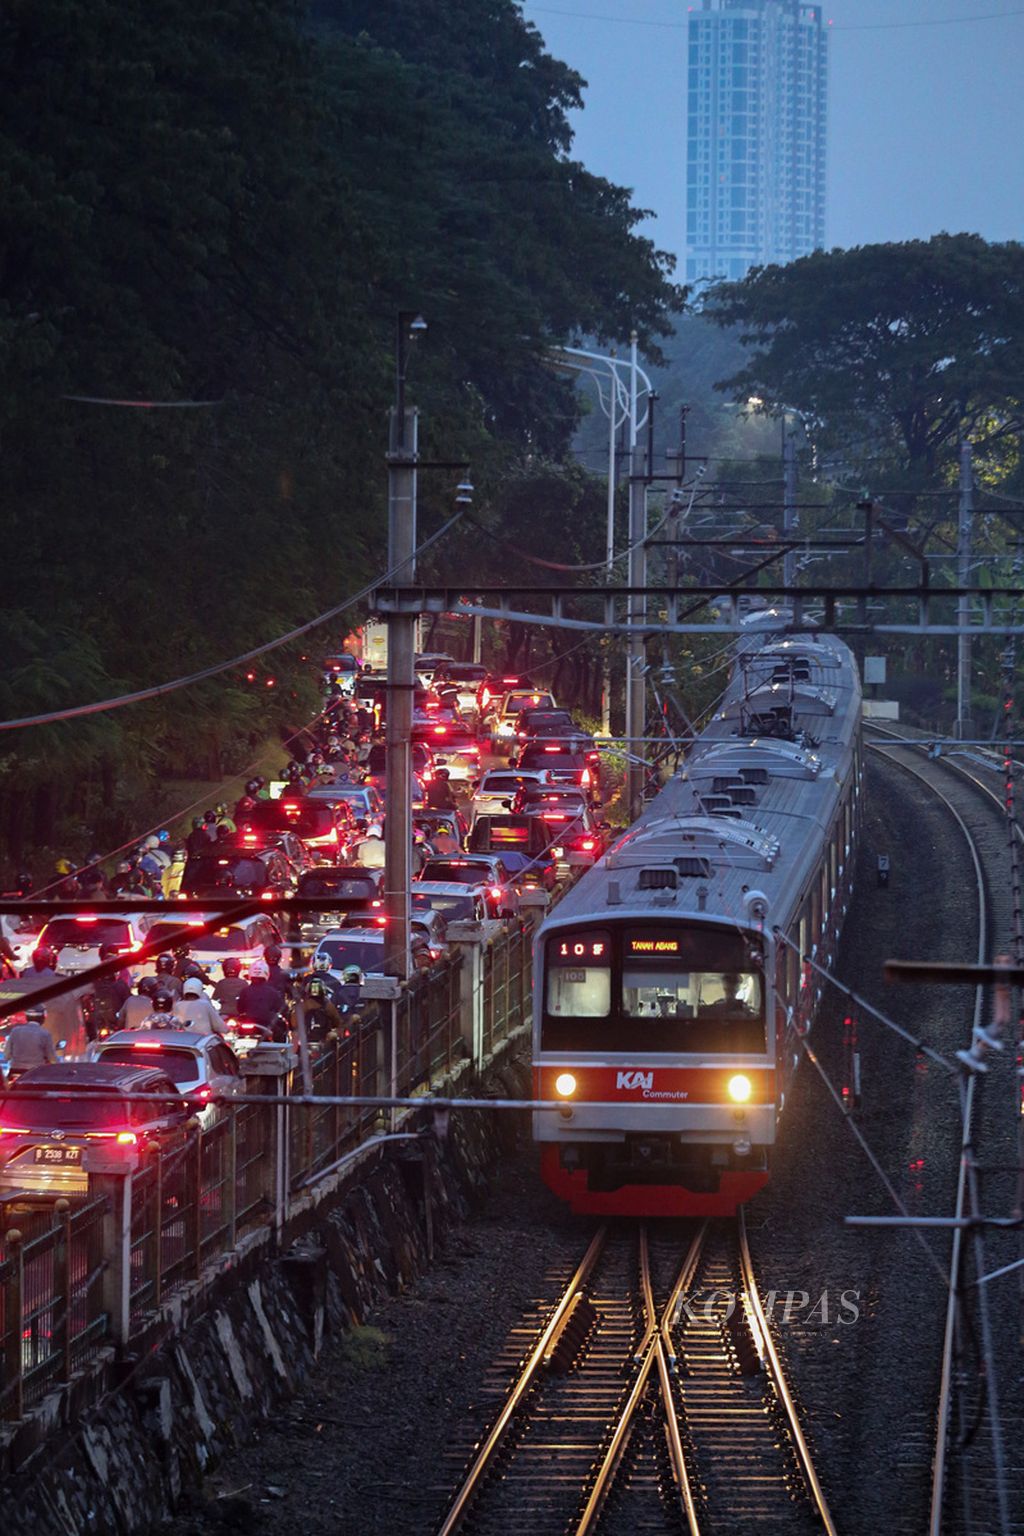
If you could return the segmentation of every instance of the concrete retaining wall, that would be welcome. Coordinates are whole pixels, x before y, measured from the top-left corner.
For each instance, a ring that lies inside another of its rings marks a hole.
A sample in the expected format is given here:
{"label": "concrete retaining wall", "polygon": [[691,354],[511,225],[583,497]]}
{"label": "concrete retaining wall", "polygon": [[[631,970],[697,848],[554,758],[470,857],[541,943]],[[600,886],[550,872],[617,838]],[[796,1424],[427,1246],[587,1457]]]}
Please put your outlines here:
{"label": "concrete retaining wall", "polygon": [[[74,1420],[75,1392],[62,1393],[37,1419],[31,1436],[17,1430],[7,1438],[3,1501],[4,1536],[132,1536],[154,1527],[218,1460],[229,1453],[309,1375],[327,1335],[363,1319],[379,1297],[406,1285],[429,1264],[428,1252],[486,1195],[489,1171],[514,1134],[513,1115],[481,1112],[454,1116],[447,1139],[426,1149],[423,1141],[381,1141],[344,1174],[330,1196],[311,1199],[289,1233],[290,1247],[278,1257],[257,1250],[228,1273],[205,1277],[190,1300],[162,1323],[141,1359],[108,1363],[106,1396]],[[493,1085],[504,1097],[528,1096],[528,1073],[509,1064],[494,1075]]]}

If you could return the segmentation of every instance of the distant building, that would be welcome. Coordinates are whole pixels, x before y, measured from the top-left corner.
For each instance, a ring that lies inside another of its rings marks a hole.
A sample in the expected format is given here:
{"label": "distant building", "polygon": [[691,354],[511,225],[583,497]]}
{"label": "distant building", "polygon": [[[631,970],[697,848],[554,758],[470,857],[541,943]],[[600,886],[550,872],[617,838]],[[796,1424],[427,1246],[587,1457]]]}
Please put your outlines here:
{"label": "distant building", "polygon": [[822,22],[822,7],[795,0],[703,0],[702,10],[693,10],[689,19],[686,279],[742,278],[751,266],[787,262],[824,245],[828,33]]}

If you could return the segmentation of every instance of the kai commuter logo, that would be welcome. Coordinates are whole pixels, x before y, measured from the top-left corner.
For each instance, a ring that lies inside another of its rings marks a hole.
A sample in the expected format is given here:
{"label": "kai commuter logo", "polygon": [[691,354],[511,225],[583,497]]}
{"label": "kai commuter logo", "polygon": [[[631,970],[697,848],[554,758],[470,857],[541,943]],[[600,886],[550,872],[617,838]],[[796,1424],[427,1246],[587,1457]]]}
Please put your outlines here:
{"label": "kai commuter logo", "polygon": [[653,1071],[617,1071],[616,1082],[616,1089],[634,1091],[639,1089],[648,1094],[653,1087],[654,1075]]}

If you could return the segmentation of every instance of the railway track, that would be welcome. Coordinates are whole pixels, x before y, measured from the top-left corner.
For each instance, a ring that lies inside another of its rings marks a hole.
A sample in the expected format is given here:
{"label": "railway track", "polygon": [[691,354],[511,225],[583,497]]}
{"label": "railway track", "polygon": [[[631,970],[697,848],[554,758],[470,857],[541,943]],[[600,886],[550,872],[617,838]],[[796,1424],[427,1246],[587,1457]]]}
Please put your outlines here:
{"label": "railway track", "polygon": [[758,1292],[741,1215],[738,1221],[653,1231],[645,1225],[599,1230],[535,1340],[439,1529],[439,1536],[491,1536],[517,1529],[532,1536],[686,1532],[693,1536],[747,1532],[806,1533],[835,1531]]}
{"label": "railway track", "polygon": [[[996,1364],[988,1296],[984,1287],[978,1289],[978,1322],[984,1353],[990,1364],[984,1413],[985,1440],[993,1446],[991,1467],[959,1465],[959,1509],[951,1508],[953,1450],[977,1439],[980,1422],[970,1427],[963,1359],[965,1320],[958,1304],[970,1242],[978,1274],[995,1265],[986,1261],[981,1234],[956,1229],[952,1236],[949,1286],[935,1422],[928,1536],[952,1530],[1017,1531],[1021,1523],[1011,1518],[1008,1497],[1010,1474],[993,1421],[999,1418]],[[967,841],[975,872],[978,907],[978,963],[988,960],[994,948],[1012,947],[1015,907],[1019,905],[1016,870],[1022,836],[1018,825],[1011,830],[1019,852],[1008,849],[1004,801],[992,786],[992,776],[1002,766],[975,753],[962,760],[920,758],[921,746],[868,740],[869,747],[919,781],[947,807]],[[962,1089],[962,1147],[996,1165],[1016,1162],[1016,1150],[1006,1136],[993,1138],[979,1121],[979,1078],[967,1073]],[[959,1219],[980,1204],[972,1159],[965,1155],[959,1164],[953,1213]],[[985,988],[975,988],[972,1028],[982,1024]],[[888,738],[896,734],[872,725],[871,731]],[[1006,880],[1012,858],[1013,882]]]}

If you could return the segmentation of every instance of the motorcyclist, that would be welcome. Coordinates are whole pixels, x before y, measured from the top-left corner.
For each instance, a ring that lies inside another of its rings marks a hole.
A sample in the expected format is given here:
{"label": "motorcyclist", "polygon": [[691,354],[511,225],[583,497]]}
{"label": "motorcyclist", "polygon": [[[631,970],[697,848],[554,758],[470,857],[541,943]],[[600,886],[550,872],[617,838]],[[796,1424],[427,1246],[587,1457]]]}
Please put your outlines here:
{"label": "motorcyclist", "polygon": [[174,1017],[175,997],[166,987],[160,986],[152,993],[150,1014],[142,1018],[137,1027],[144,1029],[164,1029],[181,1028],[180,1022]]}
{"label": "motorcyclist", "polygon": [[88,865],[83,868],[78,877],[79,884],[82,896],[86,898],[99,899],[106,896],[109,892],[109,883],[102,867],[102,854],[92,854],[90,858]]}
{"label": "motorcyclist", "polygon": [[291,992],[291,976],[281,967],[282,950],[276,943],[264,946],[263,956],[268,968],[268,979],[277,989],[283,1003]]}
{"label": "motorcyclist", "polygon": [[177,1001],[180,997],[182,992],[182,981],[176,970],[176,960],[174,955],[168,952],[163,952],[157,956],[155,964],[156,974],[159,979],[161,989],[171,992],[173,1001]]}
{"label": "motorcyclist", "polygon": [[[126,970],[97,979],[91,987],[91,1006],[87,1008],[85,1019],[86,1031],[90,1041],[95,1040],[104,1031],[109,1032],[115,1027],[118,1016],[131,993],[130,975]],[[99,959],[101,963],[115,958],[120,953],[116,945],[104,944],[99,947]]]}
{"label": "motorcyclist", "polygon": [[150,1016],[153,1010],[153,998],[156,992],[161,990],[160,978],[151,975],[140,978],[137,984],[136,991],[125,1000],[117,1017],[119,1027],[125,1029],[134,1029],[142,1027],[144,1020]]}
{"label": "motorcyclist", "polygon": [[3,1057],[8,1065],[8,1077],[16,1076],[37,1066],[55,1062],[57,1057],[51,1033],[45,1026],[46,1010],[43,1006],[29,1007],[25,1009],[24,1018],[12,1027],[3,1048]]}
{"label": "motorcyclist", "polygon": [[195,816],[192,820],[191,829],[185,841],[185,848],[189,857],[197,857],[208,851],[211,839],[203,819]]}
{"label": "motorcyclist", "polygon": [[[358,965],[350,964],[342,969],[341,980],[336,998],[338,1006],[346,1013],[356,1012],[361,1004],[361,991],[364,981],[364,973]],[[317,958],[329,963],[329,958],[325,955]]]}
{"label": "motorcyclist", "polygon": [[220,1013],[207,996],[199,977],[191,977],[184,982],[182,997],[174,1006],[173,1012],[181,1027],[195,1033],[223,1035],[224,1029]]}
{"label": "motorcyclist", "polygon": [[212,994],[214,1002],[219,1006],[222,1016],[230,1018],[239,1017],[239,1000],[246,983],[241,976],[241,961],[235,957],[227,957],[222,963],[222,978],[214,984]]}
{"label": "motorcyclist", "polygon": [[57,957],[55,952],[49,945],[38,945],[32,954],[30,965],[22,969],[21,976],[29,978],[41,985],[60,979],[56,966]]}
{"label": "motorcyclist", "polygon": [[449,770],[445,768],[437,768],[431,782],[426,786],[425,797],[425,803],[428,808],[443,810],[457,810],[457,804],[449,780]]}
{"label": "motorcyclist", "polygon": [[342,987],[330,973],[330,956],[323,954],[316,957],[313,969],[302,976],[296,983],[300,1005],[304,1005],[307,1037],[310,1041],[322,1040],[333,1030],[342,1033],[344,1028],[343,1019],[344,1007],[340,999]]}
{"label": "motorcyclist", "polygon": [[217,828],[226,827],[231,834],[237,831],[237,827],[235,821],[229,814],[226,805],[222,803],[218,803],[214,808]]}
{"label": "motorcyclist", "polygon": [[452,824],[447,822],[440,822],[431,834],[430,841],[436,857],[442,858],[457,855],[461,850],[460,845]]}
{"label": "motorcyclist", "polygon": [[368,824],[365,837],[356,845],[353,856],[356,862],[366,868],[385,868],[385,844],[381,824],[375,821]]}
{"label": "motorcyclist", "polygon": [[272,1031],[276,1036],[280,1034],[279,1019],[282,1007],[282,998],[278,989],[269,979],[269,968],[265,961],[254,961],[250,967],[249,980],[239,998],[239,1017],[251,1020]]}
{"label": "motorcyclist", "polygon": [[66,858],[59,858],[55,864],[55,872],[57,876],[61,877],[55,885],[53,894],[55,900],[75,900],[80,896],[81,891],[77,876],[76,866]]}

